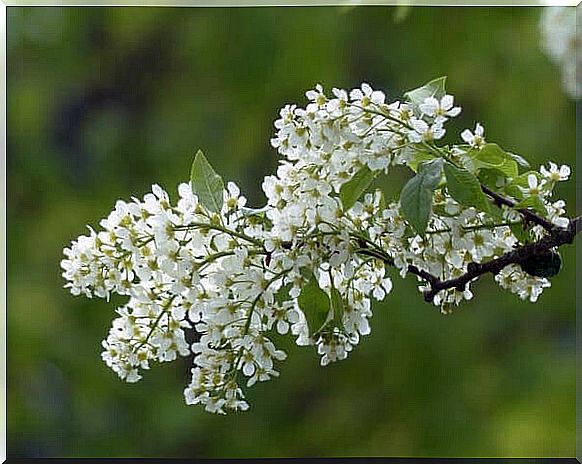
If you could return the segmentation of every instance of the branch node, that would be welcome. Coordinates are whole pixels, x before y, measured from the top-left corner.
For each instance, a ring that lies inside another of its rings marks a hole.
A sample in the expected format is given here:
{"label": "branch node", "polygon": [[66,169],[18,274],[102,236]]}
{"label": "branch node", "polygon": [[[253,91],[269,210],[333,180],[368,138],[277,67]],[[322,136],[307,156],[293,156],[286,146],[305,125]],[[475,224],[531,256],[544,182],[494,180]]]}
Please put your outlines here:
{"label": "branch node", "polygon": [[470,262],[467,266],[467,272],[471,275],[476,274],[478,271],[479,266],[478,264],[474,262]]}
{"label": "branch node", "polygon": [[430,303],[432,302],[434,298],[434,294],[433,290],[425,290],[423,293],[423,297],[425,301],[425,302]]}

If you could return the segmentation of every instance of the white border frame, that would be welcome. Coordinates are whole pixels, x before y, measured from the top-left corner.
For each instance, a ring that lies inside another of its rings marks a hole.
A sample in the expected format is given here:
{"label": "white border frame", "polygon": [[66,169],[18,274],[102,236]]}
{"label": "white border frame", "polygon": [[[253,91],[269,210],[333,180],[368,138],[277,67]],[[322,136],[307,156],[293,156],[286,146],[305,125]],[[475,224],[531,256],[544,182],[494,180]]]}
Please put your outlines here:
{"label": "white border frame", "polygon": [[[2,319],[0,326],[0,346],[3,354],[0,366],[0,390],[2,398],[0,402],[0,416],[2,420],[0,427],[0,461],[5,463],[7,455],[7,343],[7,271],[6,267],[7,233],[6,227],[7,197],[6,161],[7,119],[7,7],[14,6],[22,7],[29,6],[101,6],[120,7],[124,6],[159,7],[248,7],[293,6],[311,7],[322,6],[396,6],[400,5],[419,6],[572,6],[582,8],[582,0],[518,0],[507,2],[500,0],[450,0],[446,1],[434,0],[402,0],[398,1],[374,0],[258,0],[251,1],[237,0],[133,0],[121,2],[113,0],[101,0],[90,4],[80,0],[59,1],[41,0],[20,1],[16,0],[0,0],[0,60],[2,64],[0,75],[0,91],[2,95],[0,103],[0,144],[2,148],[0,182],[0,202],[3,208],[0,218],[0,273],[5,279],[0,288]],[[576,458],[582,463],[582,417],[577,413],[576,424]],[[582,372],[577,366],[577,379],[576,412],[582,412]],[[578,195],[578,207],[582,207],[582,173],[578,173],[577,191]],[[577,275],[582,277],[582,244],[577,251]],[[577,325],[578,339],[582,338],[582,322],[578,318]],[[577,147],[577,158],[582,157],[582,147]],[[582,340],[578,340],[576,344],[582,354]]]}

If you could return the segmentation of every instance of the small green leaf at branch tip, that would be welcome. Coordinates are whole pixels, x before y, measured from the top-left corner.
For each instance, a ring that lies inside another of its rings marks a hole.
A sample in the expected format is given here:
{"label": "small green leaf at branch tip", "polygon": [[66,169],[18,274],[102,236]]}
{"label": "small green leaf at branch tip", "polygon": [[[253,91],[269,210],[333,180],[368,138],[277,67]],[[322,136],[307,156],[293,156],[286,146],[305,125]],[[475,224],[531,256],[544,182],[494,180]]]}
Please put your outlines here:
{"label": "small green leaf at branch tip", "polygon": [[446,80],[446,75],[438,78],[434,79],[422,86],[405,93],[408,100],[413,106],[417,106],[423,103],[426,98],[432,97],[440,99],[446,94],[445,86]]}
{"label": "small green leaf at branch tip", "polygon": [[223,205],[223,196],[224,184],[222,179],[214,170],[200,149],[198,151],[191,167],[190,180],[193,193],[197,195],[200,203],[208,210],[215,213],[220,213]]}
{"label": "small green leaf at branch tip", "polygon": [[482,190],[478,179],[471,173],[465,169],[457,167],[446,161],[443,167],[447,182],[447,189],[452,198],[462,205],[476,208],[485,212],[490,212],[490,203]]}
{"label": "small green leaf at branch tip", "polygon": [[400,195],[400,200],[401,210],[405,218],[419,234],[423,234],[426,230],[432,211],[433,193],[442,178],[443,164],[443,158],[437,158],[431,161],[421,163],[418,169],[418,173],[404,185]]}
{"label": "small green leaf at branch tip", "polygon": [[342,185],[340,189],[340,198],[345,211],[349,210],[369,187],[376,176],[378,172],[371,171],[367,166],[363,166],[360,170],[356,172],[350,180]]}
{"label": "small green leaf at branch tip", "polygon": [[325,291],[320,288],[316,277],[312,274],[310,279],[304,286],[297,300],[299,307],[305,315],[309,330],[309,335],[312,336],[321,330],[326,323],[331,307],[331,302],[329,297]]}
{"label": "small green leaf at branch tip", "polygon": [[469,155],[472,159],[474,164],[477,169],[483,168],[496,170],[506,177],[511,178],[518,176],[518,165],[511,155],[503,150],[500,146],[494,143],[489,143],[478,149],[474,149],[469,152]]}

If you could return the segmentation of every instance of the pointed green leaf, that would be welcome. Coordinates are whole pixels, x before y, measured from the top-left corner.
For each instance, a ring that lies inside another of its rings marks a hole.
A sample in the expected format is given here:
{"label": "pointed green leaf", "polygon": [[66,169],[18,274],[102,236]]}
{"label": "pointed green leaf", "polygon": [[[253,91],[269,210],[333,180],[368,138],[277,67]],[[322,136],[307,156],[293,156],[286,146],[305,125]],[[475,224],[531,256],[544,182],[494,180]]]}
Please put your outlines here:
{"label": "pointed green leaf", "polygon": [[428,224],[432,210],[433,192],[441,180],[443,167],[443,158],[438,158],[431,161],[425,162],[420,164],[416,175],[406,183],[401,192],[400,197],[401,210],[406,220],[413,226],[417,233],[422,234],[424,233]]}
{"label": "pointed green leaf", "polygon": [[464,206],[471,206],[486,212],[490,212],[490,204],[487,198],[483,192],[480,184],[477,178],[471,173],[465,169],[459,168],[448,162],[444,163],[444,171],[447,182],[447,189],[452,198]]}
{"label": "pointed green leaf", "polygon": [[307,321],[310,336],[312,336],[321,330],[327,320],[331,307],[330,299],[326,292],[319,287],[317,279],[312,273],[311,277],[302,290],[297,299],[298,305],[304,314]]}
{"label": "pointed green leaf", "polygon": [[476,174],[478,179],[480,183],[493,189],[496,190],[505,184],[506,179],[505,175],[501,173],[496,169],[480,168]]}
{"label": "pointed green leaf", "polygon": [[414,153],[406,164],[409,167],[415,172],[417,172],[419,164],[423,162],[428,161],[435,159],[435,155],[428,151],[424,150],[419,150]]}
{"label": "pointed green leaf", "polygon": [[421,163],[419,166],[417,174],[422,177],[427,188],[434,190],[439,183],[442,177],[444,160],[441,158],[435,158],[433,160]]}
{"label": "pointed green leaf", "polygon": [[333,319],[336,327],[343,329],[343,315],[345,311],[345,304],[341,294],[335,287],[332,287],[330,293],[331,297],[330,299],[331,303],[331,307],[333,311]]}
{"label": "pointed green leaf", "polygon": [[191,170],[190,180],[193,192],[197,195],[200,203],[211,212],[220,213],[223,203],[223,196],[224,184],[221,177],[217,174],[209,163],[200,149],[196,154]]}
{"label": "pointed green leaf", "polygon": [[431,81],[420,87],[405,93],[405,95],[410,103],[414,106],[418,106],[423,103],[426,98],[432,97],[440,99],[446,94],[445,86],[446,76],[442,76]]}
{"label": "pointed green leaf", "polygon": [[368,188],[376,176],[378,172],[372,172],[366,165],[356,172],[350,180],[342,185],[340,189],[340,197],[345,211],[349,210]]}
{"label": "pointed green leaf", "polygon": [[469,155],[472,159],[473,163],[477,169],[483,168],[494,169],[501,173],[507,177],[512,178],[518,176],[518,165],[511,155],[504,151],[499,145],[492,143],[488,143],[480,149],[474,149],[469,152]]}

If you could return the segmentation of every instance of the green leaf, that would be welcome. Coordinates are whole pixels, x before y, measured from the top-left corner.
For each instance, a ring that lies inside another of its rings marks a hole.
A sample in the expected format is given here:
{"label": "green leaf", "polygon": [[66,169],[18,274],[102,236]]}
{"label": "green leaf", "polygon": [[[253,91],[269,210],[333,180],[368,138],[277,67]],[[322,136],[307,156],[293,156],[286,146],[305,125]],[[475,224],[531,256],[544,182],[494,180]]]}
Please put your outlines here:
{"label": "green leaf", "polygon": [[375,191],[379,192],[380,197],[379,204],[379,209],[382,210],[386,209],[387,204],[386,201],[385,197],[384,192],[378,189]]}
{"label": "green leaf", "polygon": [[378,172],[372,172],[366,165],[356,172],[350,180],[342,185],[340,189],[340,197],[345,211],[349,210],[370,185],[376,176]]}
{"label": "green leaf", "polygon": [[299,271],[304,280],[307,282],[314,278],[313,275],[313,273],[311,269],[306,267],[300,267]]}
{"label": "green leaf", "polygon": [[519,155],[509,152],[507,152],[512,159],[516,161],[518,165],[522,167],[527,169],[531,167],[529,162],[526,159]]}
{"label": "green leaf", "polygon": [[310,279],[303,288],[297,299],[298,304],[305,316],[307,321],[310,336],[312,336],[321,330],[325,324],[331,308],[331,302],[329,297],[326,292],[321,289],[318,284],[317,278],[312,274]]}
{"label": "green leaf", "polygon": [[478,170],[477,176],[479,181],[484,185],[488,186],[494,190],[498,189],[505,183],[506,179],[505,175],[501,173],[495,169],[482,168]]}
{"label": "green leaf", "polygon": [[502,208],[498,207],[490,207],[489,213],[492,219],[493,219],[497,222],[503,222],[506,220],[503,216],[503,212]]}
{"label": "green leaf", "polygon": [[453,214],[446,211],[444,203],[441,203],[437,204],[433,204],[433,213],[439,216],[444,217],[457,217],[458,213]]}
{"label": "green leaf", "polygon": [[465,169],[459,168],[448,162],[444,163],[444,171],[447,182],[447,189],[452,198],[464,206],[471,206],[476,208],[481,211],[490,212],[490,204],[487,198],[483,192],[479,181],[475,176]]}
{"label": "green leaf", "polygon": [[414,106],[418,106],[424,102],[426,98],[433,97],[440,100],[446,93],[445,88],[446,76],[442,76],[431,81],[420,87],[405,93],[405,95],[409,101]]}
{"label": "green leaf", "polygon": [[331,303],[331,307],[333,311],[333,319],[336,326],[343,329],[343,315],[345,311],[345,304],[341,294],[335,287],[332,287],[330,293],[331,297],[330,299]]}
{"label": "green leaf", "polygon": [[512,178],[518,176],[518,167],[517,162],[513,159],[511,155],[504,151],[499,145],[492,143],[488,143],[480,149],[474,149],[469,152],[469,156],[471,157],[476,168],[480,169],[481,168],[494,169],[501,173],[507,177]]}
{"label": "green leaf", "polygon": [[522,200],[514,206],[517,208],[528,208],[533,210],[537,213],[543,216],[547,216],[547,211],[541,199],[538,195],[532,195]]}
{"label": "green leaf", "polygon": [[417,172],[419,164],[423,162],[428,161],[435,159],[435,155],[425,150],[419,150],[421,151],[416,151],[409,161],[405,164],[409,167],[415,172]]}
{"label": "green leaf", "polygon": [[423,234],[428,224],[432,210],[433,192],[441,180],[443,167],[443,158],[437,158],[431,161],[420,163],[417,174],[404,185],[400,195],[400,203],[402,212],[405,218],[419,234]]}
{"label": "green leaf", "polygon": [[433,190],[440,181],[442,177],[444,158],[435,158],[433,160],[421,163],[418,169],[417,175],[420,175],[426,179],[426,183]]}
{"label": "green leaf", "polygon": [[274,298],[276,303],[281,304],[291,299],[290,295],[289,294],[290,291],[293,286],[292,284],[287,284],[283,286],[275,293]]}
{"label": "green leaf", "polygon": [[532,238],[531,228],[525,228],[523,222],[514,223],[509,226],[513,234],[518,240],[522,244],[530,242]]}
{"label": "green leaf", "polygon": [[201,150],[199,150],[196,155],[191,168],[190,180],[193,192],[197,195],[201,204],[211,212],[220,213],[223,203],[223,196],[224,184],[222,178],[217,174],[209,163]]}

